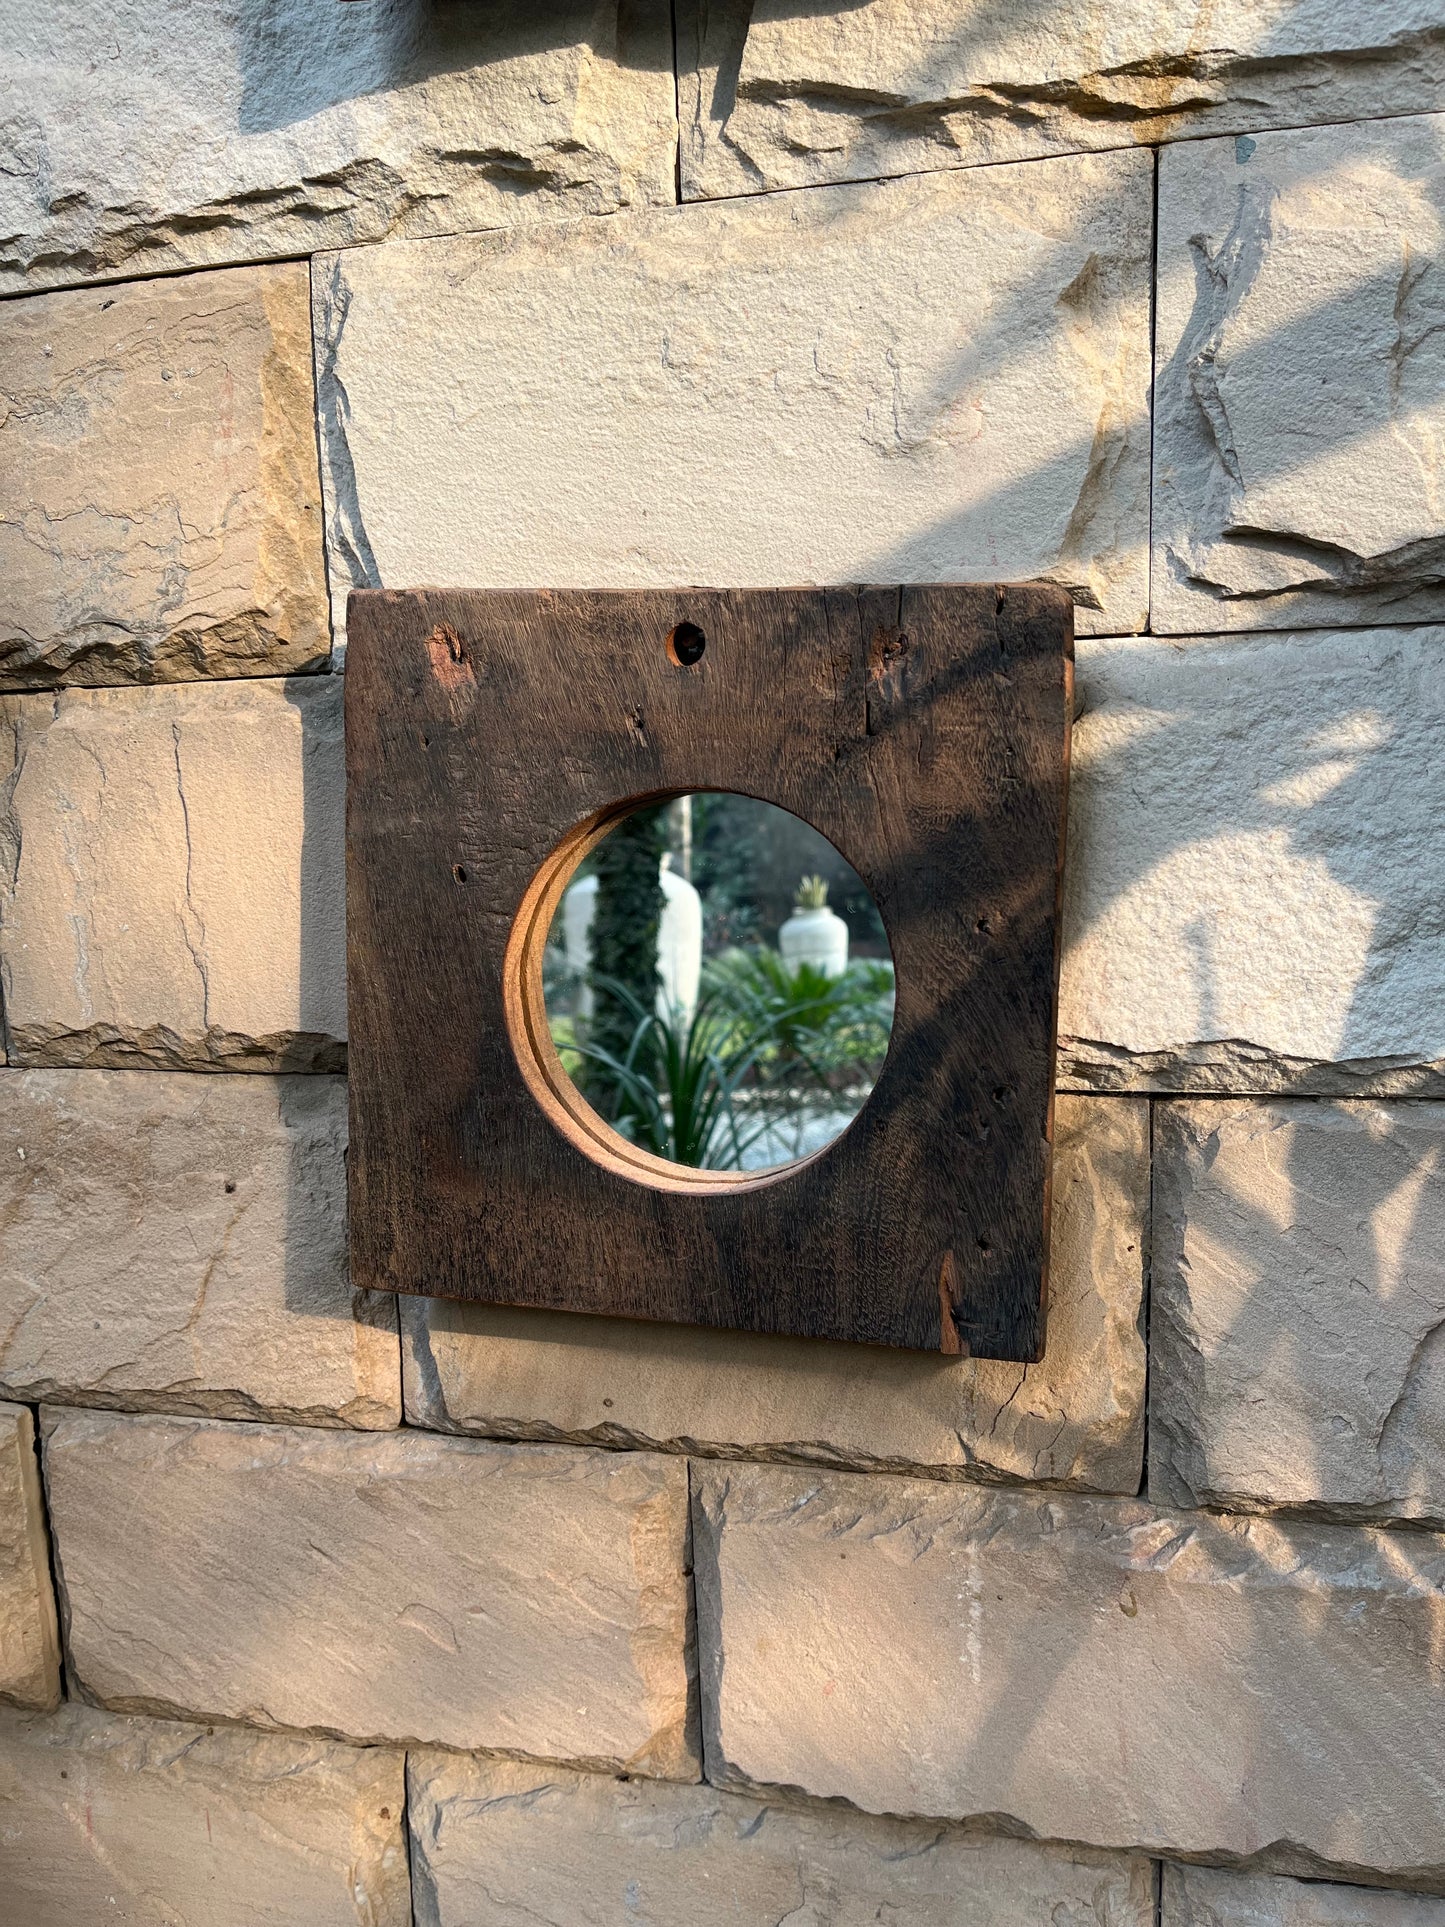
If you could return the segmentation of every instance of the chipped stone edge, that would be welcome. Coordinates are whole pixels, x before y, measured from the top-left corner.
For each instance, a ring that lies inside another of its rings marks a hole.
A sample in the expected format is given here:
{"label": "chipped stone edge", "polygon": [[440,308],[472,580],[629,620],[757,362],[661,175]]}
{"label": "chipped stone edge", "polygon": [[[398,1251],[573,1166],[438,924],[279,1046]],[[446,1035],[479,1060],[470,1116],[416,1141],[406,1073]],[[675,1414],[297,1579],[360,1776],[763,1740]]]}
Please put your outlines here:
{"label": "chipped stone edge", "polygon": [[394,1294],[361,1290],[350,1291],[350,1319],[396,1340],[397,1370],[390,1399],[362,1391],[337,1406],[289,1406],[266,1402],[235,1386],[122,1387],[113,1389],[46,1376],[15,1378],[0,1372],[0,1399],[65,1408],[291,1426],[370,1433],[396,1431],[406,1423],[401,1378],[399,1322]]}
{"label": "chipped stone edge", "polygon": [[[1401,87],[1403,61],[1440,47],[1445,30],[1424,28],[1372,47],[1276,58],[1241,54],[1212,63],[1200,57],[1185,75],[1160,76],[1177,88],[1222,83],[1226,96],[1201,108],[1140,110],[1121,103],[1113,113],[1099,111],[1108,94],[1104,86],[1119,70],[1099,69],[1089,76],[991,92],[986,82],[961,96],[918,102],[884,94],[860,101],[854,91],[821,82],[756,82],[750,104],[777,110],[792,105],[839,107],[857,130],[858,172],[841,170],[836,155],[848,156],[856,143],[845,134],[837,150],[806,156],[781,176],[760,167],[727,134],[736,104],[751,12],[746,0],[700,8],[697,0],[680,0],[675,10],[680,202],[685,205],[741,196],[1134,147],[1161,147],[1199,140],[1417,115],[1438,110],[1438,82],[1419,87],[1417,100]],[[1054,131],[1046,117],[1032,123],[1037,146],[1019,152],[962,154],[935,138],[951,118],[989,123],[999,112],[1057,114],[1061,106],[1070,114],[1069,131]],[[1370,113],[1352,91],[1353,75],[1389,64],[1397,102],[1388,114]],[[1273,112],[1239,97],[1252,78],[1280,68],[1293,72],[1294,82]],[[910,134],[893,167],[862,119],[867,112],[904,121]],[[927,161],[916,153],[920,141],[935,135]],[[1309,109],[1321,101],[1318,119]]]}
{"label": "chipped stone edge", "polygon": [[1330,1060],[1292,1057],[1242,1039],[1208,1041],[1156,1052],[1136,1051],[1098,1040],[1063,1035],[1059,1041],[1057,1089],[1071,1093],[1103,1095],[1313,1097],[1445,1097],[1445,1059],[1421,1060],[1405,1056]]}
{"label": "chipped stone edge", "polygon": [[347,1067],[347,1043],[321,1032],[281,1031],[257,1038],[215,1026],[188,1036],[161,1024],[128,1031],[110,1022],[77,1029],[40,1022],[11,1024],[8,1031],[8,1065],[20,1069],[150,1069],[204,1073],[252,1074],[303,1073],[345,1074]]}

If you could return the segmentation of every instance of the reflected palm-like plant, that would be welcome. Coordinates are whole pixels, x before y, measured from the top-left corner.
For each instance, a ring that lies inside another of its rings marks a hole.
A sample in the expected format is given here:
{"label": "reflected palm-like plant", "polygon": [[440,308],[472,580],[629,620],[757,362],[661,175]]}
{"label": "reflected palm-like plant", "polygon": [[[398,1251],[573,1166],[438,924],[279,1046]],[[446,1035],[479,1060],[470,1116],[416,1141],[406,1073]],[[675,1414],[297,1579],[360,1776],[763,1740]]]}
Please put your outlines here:
{"label": "reflected palm-like plant", "polygon": [[886,1053],[891,1024],[892,971],[885,964],[855,960],[840,976],[832,976],[806,961],[791,965],[775,950],[758,948],[728,953],[708,964],[708,983],[714,994],[733,1011],[746,1031],[764,1037],[763,1064],[779,1078],[807,1075],[826,1085],[843,1073],[857,1074],[878,1067]]}
{"label": "reflected palm-like plant", "polygon": [[587,1089],[594,1104],[619,1133],[661,1158],[695,1168],[742,1169],[748,1152],[788,1117],[800,1125],[808,1109],[807,1086],[826,1095],[842,1076],[872,1078],[887,1048],[892,977],[886,966],[858,963],[836,979],[806,964],[790,969],[774,951],[735,952],[709,966],[706,992],[693,1014],[646,1007],[631,988],[614,977],[594,978],[594,994],[613,1007],[608,1035],[628,1037],[620,1053],[566,1021],[566,1035],[554,1033],[569,1073],[588,1067]]}
{"label": "reflected palm-like plant", "polygon": [[740,1122],[733,1104],[739,1089],[753,1071],[771,1034],[754,1031],[714,995],[705,996],[690,1017],[676,1007],[666,1015],[645,1007],[628,986],[613,978],[596,977],[593,993],[609,999],[632,1023],[631,1039],[623,1056],[580,1038],[570,1050],[603,1074],[589,1079],[589,1093],[597,1103],[599,1083],[612,1087],[609,1122],[632,1142],[668,1161],[697,1168],[740,1169],[747,1151],[768,1129],[766,1116]]}

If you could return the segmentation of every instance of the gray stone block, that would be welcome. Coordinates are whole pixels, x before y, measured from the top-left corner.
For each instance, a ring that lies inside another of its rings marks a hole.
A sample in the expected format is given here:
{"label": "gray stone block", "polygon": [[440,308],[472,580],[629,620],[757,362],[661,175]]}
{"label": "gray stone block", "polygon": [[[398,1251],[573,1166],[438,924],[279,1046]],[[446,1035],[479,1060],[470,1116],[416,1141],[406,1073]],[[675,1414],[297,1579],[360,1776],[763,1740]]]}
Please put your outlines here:
{"label": "gray stone block", "polygon": [[132,0],[104,15],[82,0],[63,0],[7,21],[0,136],[14,161],[2,180],[0,288],[15,289],[285,256],[402,233],[445,233],[674,199],[676,124],[669,8],[657,0],[552,0],[543,8],[518,0],[436,0],[316,7],[303,0],[198,0],[178,17],[168,0]]}
{"label": "gray stone block", "polygon": [[414,1432],[360,1434],[49,1409],[45,1457],[70,1662],[85,1693],[113,1710],[224,1718],[258,1726],[312,1730],[370,1741],[424,1742],[553,1758],[668,1777],[697,1777],[691,1728],[686,1465],[675,1460],[543,1446],[486,1445]]}
{"label": "gray stone block", "polygon": [[58,693],[0,700],[0,950],[10,1062],[30,1066],[159,1066],[188,1069],[335,1070],[345,1064],[344,796],[341,680],[317,677]]}
{"label": "gray stone block", "polygon": [[1160,1511],[1142,1503],[754,1466],[694,1469],[699,1639],[708,1779],[774,1784],[881,1812],[991,1821],[1041,1837],[1211,1859],[1259,1856],[1279,1871],[1365,1873],[1400,1884],[1445,1882],[1445,1793],[1438,1708],[1445,1679],[1438,1628],[1445,1540],[1425,1534]]}
{"label": "gray stone block", "polygon": [[346,1087],[339,1077],[215,1077],[127,1071],[0,1072],[0,1391],[18,1398],[382,1429],[400,1423],[400,1364],[394,1299],[350,1290],[346,1272]]}
{"label": "gray stone block", "polygon": [[411,1927],[402,1755],[380,1749],[358,1750],[322,1742],[140,1719],[119,1719],[74,1703],[45,1718],[0,1714],[0,1880],[8,1919],[25,1927],[86,1927],[105,1920],[126,1927],[255,1927],[302,1922],[315,1927]]}
{"label": "gray stone block", "polygon": [[514,1927],[518,1921],[585,1922],[588,1927],[632,1927],[643,1921],[671,1927],[875,1927],[1078,1927],[1153,1927],[1155,1872],[1144,1857],[1104,1855],[924,1824],[881,1820],[838,1809],[758,1802],[714,1789],[617,1780],[519,1764],[418,1752],[407,1762],[418,1927]]}
{"label": "gray stone block", "polygon": [[1160,1106],[1156,1118],[1156,1231],[1151,1314],[1151,1490],[1168,1504],[1246,1506],[1284,1503],[1321,1511],[1445,1522],[1445,1106],[1434,1104],[1201,1101]]}
{"label": "gray stone block", "polygon": [[[1437,488],[1445,426],[1445,289],[1440,208],[1445,194],[1445,115],[1436,113],[1166,147],[1160,161],[1157,364],[1151,627],[1163,632],[1442,619],[1445,614],[1445,516]],[[1364,20],[1378,10],[1346,8],[1338,14]]]}
{"label": "gray stone block", "polygon": [[1213,0],[1206,19],[1191,0],[870,0],[864,5],[801,8],[787,0],[681,0],[678,8],[683,194],[708,197],[1021,159],[1080,149],[1189,140],[1199,135],[1366,119],[1435,108],[1445,76],[1445,36],[1434,0],[1371,0],[1369,5],[1337,4],[1337,0]]}
{"label": "gray stone block", "polygon": [[1436,881],[1445,862],[1445,829],[1432,780],[1445,713],[1445,627],[1081,643],[1078,666],[1082,713],[1073,737],[1060,1020],[1061,1077],[1074,1087],[1343,1095],[1445,1095],[1445,903]]}
{"label": "gray stone block", "polygon": [[330,645],[316,442],[308,266],[293,263],[10,301],[0,308],[0,463],[8,476],[0,536],[0,689],[278,674],[325,665]]}
{"label": "gray stone block", "polygon": [[1142,628],[1146,598],[1152,166],[1144,154],[1120,153],[564,223],[493,236],[358,249],[316,261],[319,381],[333,582],[401,588],[427,582],[588,588],[985,580],[1046,576],[1074,592],[1081,628],[1109,633]]}

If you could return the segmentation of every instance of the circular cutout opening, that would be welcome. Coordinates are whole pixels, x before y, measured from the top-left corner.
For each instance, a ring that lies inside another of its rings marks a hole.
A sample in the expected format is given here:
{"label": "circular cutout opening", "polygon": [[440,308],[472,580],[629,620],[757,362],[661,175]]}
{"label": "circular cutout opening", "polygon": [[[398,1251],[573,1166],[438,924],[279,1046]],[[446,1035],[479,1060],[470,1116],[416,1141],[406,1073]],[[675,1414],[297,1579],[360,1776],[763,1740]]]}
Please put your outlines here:
{"label": "circular cutout opening", "polygon": [[508,1014],[514,1048],[530,1088],[555,1124],[599,1162],[661,1188],[693,1190],[770,1181],[822,1153],[856,1118],[881,1073],[892,1027],[895,972],[882,920],[865,883],[830,842],[803,820],[778,806],[732,792],[710,790],[621,806],[573,832],[542,866],[517,916],[507,960]]}
{"label": "circular cutout opening", "polygon": [[677,666],[688,667],[695,665],[701,658],[706,650],[707,640],[705,633],[699,626],[689,621],[682,621],[670,631],[666,641],[666,648],[670,660]]}

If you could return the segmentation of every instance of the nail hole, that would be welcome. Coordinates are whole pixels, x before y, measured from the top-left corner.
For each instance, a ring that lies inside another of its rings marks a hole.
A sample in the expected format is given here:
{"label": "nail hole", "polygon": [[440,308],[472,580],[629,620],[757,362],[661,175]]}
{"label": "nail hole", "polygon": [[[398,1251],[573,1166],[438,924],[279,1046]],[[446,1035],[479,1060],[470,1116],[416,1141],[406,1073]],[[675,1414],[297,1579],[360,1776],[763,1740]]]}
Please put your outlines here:
{"label": "nail hole", "polygon": [[468,879],[468,873],[464,865],[458,864],[453,866],[452,873],[456,882],[463,885],[467,883]]}
{"label": "nail hole", "polygon": [[992,1094],[993,1098],[996,1103],[1002,1103],[1009,1095],[1008,1089],[1005,1085],[994,1089]]}
{"label": "nail hole", "polygon": [[235,1180],[226,1180],[224,1184],[224,1189],[227,1194],[234,1194],[237,1188]]}
{"label": "nail hole", "polygon": [[693,666],[700,660],[707,646],[706,634],[694,623],[685,621],[676,625],[667,637],[666,648],[670,661],[679,666]]}
{"label": "nail hole", "polygon": [[981,933],[989,931],[990,923],[989,919],[986,915],[979,918],[976,923],[976,931]]}
{"label": "nail hole", "polygon": [[977,1241],[980,1252],[987,1257],[991,1252],[991,1243],[985,1238],[980,1237]]}

